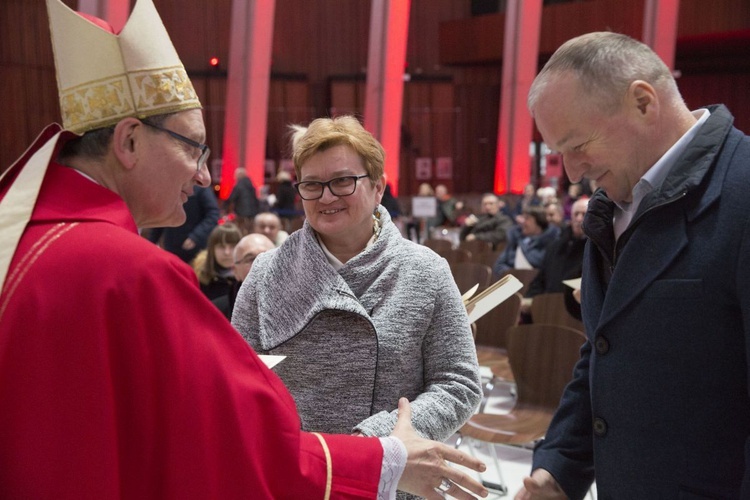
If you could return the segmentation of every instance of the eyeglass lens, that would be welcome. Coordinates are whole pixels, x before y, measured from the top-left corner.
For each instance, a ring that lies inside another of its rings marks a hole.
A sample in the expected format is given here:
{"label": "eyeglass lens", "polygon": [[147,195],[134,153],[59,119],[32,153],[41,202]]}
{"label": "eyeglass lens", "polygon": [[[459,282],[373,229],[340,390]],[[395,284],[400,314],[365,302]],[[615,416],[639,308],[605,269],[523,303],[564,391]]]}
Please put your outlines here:
{"label": "eyeglass lens", "polygon": [[334,196],[348,196],[353,194],[356,189],[357,180],[367,176],[366,174],[361,176],[347,176],[332,179],[326,182],[312,181],[301,182],[297,184],[297,189],[301,197],[305,200],[313,200],[322,198],[326,185]]}

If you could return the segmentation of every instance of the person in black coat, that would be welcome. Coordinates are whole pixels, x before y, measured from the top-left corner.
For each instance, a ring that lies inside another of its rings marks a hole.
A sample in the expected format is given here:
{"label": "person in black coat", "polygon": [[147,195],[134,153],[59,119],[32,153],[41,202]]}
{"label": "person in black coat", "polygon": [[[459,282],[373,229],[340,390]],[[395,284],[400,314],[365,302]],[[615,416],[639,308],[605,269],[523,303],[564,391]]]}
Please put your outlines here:
{"label": "person in black coat", "polygon": [[253,219],[259,212],[259,202],[255,187],[246,172],[244,168],[237,168],[235,172],[236,183],[231,192],[227,202],[228,211],[235,214],[235,223],[245,235],[253,231]]}
{"label": "person in black coat", "polygon": [[277,175],[276,179],[278,183],[276,191],[276,200],[271,210],[276,213],[281,220],[283,228],[288,232],[291,225],[291,221],[298,213],[296,206],[297,194],[292,182],[292,178],[290,174],[284,170],[280,170]]}
{"label": "person in black coat", "polygon": [[583,257],[586,240],[586,236],[583,230],[583,221],[587,210],[588,198],[581,198],[572,205],[570,224],[563,229],[559,237],[548,246],[539,272],[530,285],[522,305],[522,313],[528,314],[534,296],[544,293],[564,293],[567,311],[574,317],[581,319],[580,305],[573,297],[573,289],[563,284],[563,280],[581,278]]}
{"label": "person in black coat", "polygon": [[584,225],[588,240],[584,254],[581,292],[583,319],[587,340],[544,439],[535,447],[531,474],[516,498],[583,499],[594,479],[600,499],[750,499],[750,401],[748,377],[750,354],[750,215],[750,137],[733,126],[734,117],[723,104],[690,110],[682,98],[670,69],[648,45],[621,34],[600,32],[586,34],[566,42],[554,53],[530,87],[529,106],[544,141],[560,151],[569,180],[596,179],[599,189],[590,199]]}

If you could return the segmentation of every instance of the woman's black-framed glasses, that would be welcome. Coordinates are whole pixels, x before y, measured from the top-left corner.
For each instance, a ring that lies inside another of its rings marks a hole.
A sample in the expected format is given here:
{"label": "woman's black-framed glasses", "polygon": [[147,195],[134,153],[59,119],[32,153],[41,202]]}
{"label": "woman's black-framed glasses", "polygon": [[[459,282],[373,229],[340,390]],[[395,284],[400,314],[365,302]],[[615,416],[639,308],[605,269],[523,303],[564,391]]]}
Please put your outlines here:
{"label": "woman's black-framed glasses", "polygon": [[295,188],[302,199],[308,201],[320,199],[323,195],[325,187],[328,187],[331,193],[335,196],[341,197],[351,195],[355,192],[358,180],[370,176],[367,174],[356,176],[357,175],[345,176],[332,179],[326,182],[318,181],[305,181],[296,183]]}
{"label": "woman's black-framed glasses", "polygon": [[197,161],[197,172],[199,172],[206,163],[211,151],[209,147],[205,144],[202,144],[166,128],[154,124],[144,120],[141,120],[142,123],[148,126],[168,134],[174,138],[193,147],[198,148],[201,152],[201,153]]}

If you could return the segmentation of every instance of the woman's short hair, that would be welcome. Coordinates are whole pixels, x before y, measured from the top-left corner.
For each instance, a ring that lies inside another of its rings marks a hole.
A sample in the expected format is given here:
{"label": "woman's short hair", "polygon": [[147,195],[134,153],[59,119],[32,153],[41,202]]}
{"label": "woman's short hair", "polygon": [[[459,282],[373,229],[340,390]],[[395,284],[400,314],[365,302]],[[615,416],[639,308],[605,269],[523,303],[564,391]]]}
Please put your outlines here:
{"label": "woman's short hair", "polygon": [[290,127],[293,131],[292,140],[292,157],[297,178],[301,180],[301,167],[313,155],[339,145],[345,145],[351,147],[362,160],[363,164],[370,179],[375,182],[383,177],[384,170],[385,152],[382,146],[371,133],[367,131],[355,117],[350,115],[345,115],[332,118],[321,118],[314,120],[306,128],[295,124]]}

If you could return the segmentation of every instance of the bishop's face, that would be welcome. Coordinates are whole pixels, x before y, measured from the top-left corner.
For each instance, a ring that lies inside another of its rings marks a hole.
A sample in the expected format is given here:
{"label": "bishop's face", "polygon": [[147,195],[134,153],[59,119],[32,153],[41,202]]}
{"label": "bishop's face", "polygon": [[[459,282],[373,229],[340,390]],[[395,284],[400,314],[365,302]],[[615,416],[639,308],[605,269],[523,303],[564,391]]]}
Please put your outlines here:
{"label": "bishop's face", "polygon": [[[177,139],[167,132],[142,124],[139,133],[140,138],[137,161],[128,176],[128,188],[122,194],[139,227],[163,227],[180,226],[185,222],[186,216],[183,205],[193,193],[195,185],[210,186],[210,176],[206,164],[198,170],[198,159],[201,154],[201,150]],[[198,143],[205,142],[205,129],[201,110],[195,109],[177,113],[167,118],[160,126]]]}

